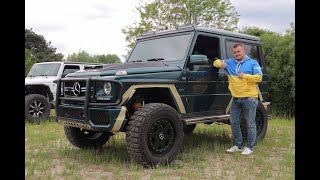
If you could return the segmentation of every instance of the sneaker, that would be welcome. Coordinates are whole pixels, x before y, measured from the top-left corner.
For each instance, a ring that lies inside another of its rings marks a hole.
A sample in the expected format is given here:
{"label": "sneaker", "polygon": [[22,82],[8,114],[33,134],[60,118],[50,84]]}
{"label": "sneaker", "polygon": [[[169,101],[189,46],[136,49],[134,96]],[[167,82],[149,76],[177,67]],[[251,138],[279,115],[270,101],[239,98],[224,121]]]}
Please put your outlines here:
{"label": "sneaker", "polygon": [[245,155],[250,155],[253,151],[250,149],[246,147],[245,147],[242,153],[240,154]]}
{"label": "sneaker", "polygon": [[231,147],[231,148],[226,150],[227,154],[228,153],[240,152],[244,150],[243,149],[238,147],[239,146],[235,146]]}

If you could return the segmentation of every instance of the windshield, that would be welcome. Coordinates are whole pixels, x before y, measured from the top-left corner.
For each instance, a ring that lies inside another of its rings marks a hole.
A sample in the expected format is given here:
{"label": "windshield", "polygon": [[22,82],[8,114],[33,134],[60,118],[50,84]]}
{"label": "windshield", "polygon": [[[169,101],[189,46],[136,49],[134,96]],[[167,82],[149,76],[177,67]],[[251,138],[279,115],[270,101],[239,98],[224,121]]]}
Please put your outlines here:
{"label": "windshield", "polygon": [[28,74],[28,77],[39,76],[57,76],[59,70],[61,65],[60,63],[50,63],[46,64],[34,64],[30,70]]}
{"label": "windshield", "polygon": [[158,59],[162,61],[169,61],[182,60],[184,57],[186,53],[189,43],[191,39],[191,33],[186,34],[178,35],[177,35],[169,37],[165,37],[143,41],[137,42],[137,43],[129,59],[128,58],[128,62],[145,62],[149,60]]}

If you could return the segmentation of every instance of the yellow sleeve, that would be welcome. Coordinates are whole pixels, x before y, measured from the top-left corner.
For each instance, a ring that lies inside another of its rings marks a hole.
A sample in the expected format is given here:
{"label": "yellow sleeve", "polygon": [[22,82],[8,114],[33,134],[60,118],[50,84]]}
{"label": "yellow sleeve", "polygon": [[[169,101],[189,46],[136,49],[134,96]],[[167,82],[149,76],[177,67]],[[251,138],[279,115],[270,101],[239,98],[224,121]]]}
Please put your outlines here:
{"label": "yellow sleeve", "polygon": [[213,63],[213,66],[217,68],[221,68],[221,65],[222,63],[220,59],[216,59]]}
{"label": "yellow sleeve", "polygon": [[256,82],[261,82],[262,80],[262,76],[259,74],[252,75],[248,74],[244,74],[243,77],[243,78],[248,80],[249,81],[254,82],[258,83]]}

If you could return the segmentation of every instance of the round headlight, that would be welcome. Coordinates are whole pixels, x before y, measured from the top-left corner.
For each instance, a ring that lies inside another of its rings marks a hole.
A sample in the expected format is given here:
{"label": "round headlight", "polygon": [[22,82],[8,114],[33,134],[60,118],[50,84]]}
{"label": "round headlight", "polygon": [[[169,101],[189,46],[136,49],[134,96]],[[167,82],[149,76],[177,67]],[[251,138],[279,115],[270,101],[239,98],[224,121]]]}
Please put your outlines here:
{"label": "round headlight", "polygon": [[111,91],[112,88],[111,83],[107,82],[109,83],[104,83],[103,89],[105,94],[108,95],[110,95]]}

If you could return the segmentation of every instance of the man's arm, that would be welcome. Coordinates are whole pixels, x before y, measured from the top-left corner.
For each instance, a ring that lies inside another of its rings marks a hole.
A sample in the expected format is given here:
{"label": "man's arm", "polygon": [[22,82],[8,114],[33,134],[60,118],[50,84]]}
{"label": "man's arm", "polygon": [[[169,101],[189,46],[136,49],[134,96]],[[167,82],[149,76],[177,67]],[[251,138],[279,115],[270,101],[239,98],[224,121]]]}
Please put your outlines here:
{"label": "man's arm", "polygon": [[226,68],[226,60],[223,60],[217,59],[213,62],[213,66],[217,68],[221,68],[224,69]]}
{"label": "man's arm", "polygon": [[258,61],[254,61],[253,66],[253,75],[247,74],[243,74],[243,78],[249,80],[247,81],[257,82],[255,83],[260,82],[262,81],[262,76],[263,76],[260,65],[256,62]]}

